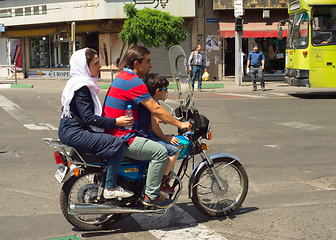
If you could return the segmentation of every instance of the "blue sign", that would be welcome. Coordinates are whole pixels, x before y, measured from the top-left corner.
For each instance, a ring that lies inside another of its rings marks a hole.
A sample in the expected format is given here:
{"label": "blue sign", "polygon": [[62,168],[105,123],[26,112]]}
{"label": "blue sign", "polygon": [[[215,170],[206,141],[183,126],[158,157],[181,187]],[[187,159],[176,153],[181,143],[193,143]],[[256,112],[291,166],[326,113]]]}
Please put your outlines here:
{"label": "blue sign", "polygon": [[219,21],[219,19],[217,18],[206,18],[206,23],[218,23]]}
{"label": "blue sign", "polygon": [[0,23],[0,32],[5,32],[5,24],[4,23]]}

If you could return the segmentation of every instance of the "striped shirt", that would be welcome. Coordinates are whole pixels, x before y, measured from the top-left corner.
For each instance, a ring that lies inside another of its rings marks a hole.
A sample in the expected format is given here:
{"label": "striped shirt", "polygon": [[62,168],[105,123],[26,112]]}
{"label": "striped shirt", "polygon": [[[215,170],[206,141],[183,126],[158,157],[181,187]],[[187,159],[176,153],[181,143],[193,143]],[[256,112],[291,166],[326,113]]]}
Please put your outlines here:
{"label": "striped shirt", "polygon": [[[204,67],[205,67],[205,65],[204,56],[202,52],[196,53],[198,52],[194,51],[190,54],[190,56],[188,60],[188,64],[189,68],[193,67],[190,65],[200,65]],[[190,63],[193,61],[193,64]]]}
{"label": "striped shirt", "polygon": [[124,127],[117,126],[111,130],[105,130],[105,132],[124,139],[130,144],[133,142],[137,130],[138,112],[138,106],[142,101],[152,98],[146,86],[142,80],[137,76],[133,70],[126,68],[124,68],[116,77],[111,84],[104,101],[103,108],[103,116],[113,118],[117,118],[124,115],[128,105],[132,105],[133,114],[134,122],[132,129],[127,129]]}

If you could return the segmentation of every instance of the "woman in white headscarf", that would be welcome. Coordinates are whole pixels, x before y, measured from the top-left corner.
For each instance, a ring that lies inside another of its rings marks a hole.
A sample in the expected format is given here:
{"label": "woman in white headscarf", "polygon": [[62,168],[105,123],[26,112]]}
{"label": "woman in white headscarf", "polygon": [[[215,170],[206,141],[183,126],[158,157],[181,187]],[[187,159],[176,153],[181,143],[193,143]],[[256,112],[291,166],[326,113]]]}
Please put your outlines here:
{"label": "woman in white headscarf", "polygon": [[102,158],[108,159],[106,181],[104,195],[106,199],[121,197],[125,198],[133,196],[133,192],[125,190],[116,184],[118,172],[124,157],[125,145],[125,141],[122,139],[109,134],[104,134],[104,129],[112,130],[116,126],[131,127],[133,123],[133,118],[123,116],[116,119],[101,116],[102,108],[97,94],[101,88],[97,83],[101,66],[97,52],[89,48],[85,48],[77,51],[71,56],[70,63],[70,72],[72,76],[68,81],[63,91],[62,98],[62,114],[58,134],[61,142],[78,150],[96,155]]}

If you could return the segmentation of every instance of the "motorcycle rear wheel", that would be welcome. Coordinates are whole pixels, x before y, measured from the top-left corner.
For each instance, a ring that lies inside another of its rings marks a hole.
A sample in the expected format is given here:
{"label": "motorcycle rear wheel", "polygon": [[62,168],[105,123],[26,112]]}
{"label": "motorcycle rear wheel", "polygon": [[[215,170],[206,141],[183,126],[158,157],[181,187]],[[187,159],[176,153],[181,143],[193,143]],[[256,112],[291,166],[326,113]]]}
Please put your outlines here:
{"label": "motorcycle rear wheel", "polygon": [[208,165],[204,164],[201,169],[197,172],[192,189],[192,201],[196,208],[202,213],[208,216],[212,217],[227,216],[239,208],[243,202],[247,194],[248,188],[248,177],[244,168],[240,163],[240,162],[232,158],[222,157],[213,160],[214,166],[225,189],[220,189],[217,181]]}
{"label": "motorcycle rear wheel", "polygon": [[75,227],[82,230],[89,231],[95,231],[105,229],[109,229],[113,223],[129,215],[127,214],[102,214],[80,215],[71,215],[69,212],[70,203],[92,203],[92,201],[96,199],[98,191],[98,185],[101,178],[100,174],[92,170],[86,170],[85,174],[79,177],[72,176],[68,181],[63,184],[60,195],[60,206],[63,214],[67,221]]}

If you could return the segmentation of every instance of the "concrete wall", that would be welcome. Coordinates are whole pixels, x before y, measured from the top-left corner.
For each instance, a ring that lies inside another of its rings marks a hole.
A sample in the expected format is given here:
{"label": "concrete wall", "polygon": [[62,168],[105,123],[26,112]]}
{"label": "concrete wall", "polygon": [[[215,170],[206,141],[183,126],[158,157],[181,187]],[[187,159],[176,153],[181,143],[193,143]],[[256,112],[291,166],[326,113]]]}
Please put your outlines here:
{"label": "concrete wall", "polygon": [[[217,12],[213,11],[213,5],[212,1],[206,0],[195,0],[196,17],[193,21],[191,29],[192,32],[191,37],[191,50],[195,50],[197,43],[201,45],[203,53],[205,54],[206,62],[206,68],[210,75],[210,80],[222,80],[222,64],[221,41],[219,29],[218,16]],[[185,52],[189,56],[190,53]]]}
{"label": "concrete wall", "polygon": [[[0,38],[0,65],[8,65],[7,58],[7,39],[3,38]],[[0,68],[0,78],[7,78],[8,74],[8,70],[5,68]]]}

